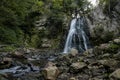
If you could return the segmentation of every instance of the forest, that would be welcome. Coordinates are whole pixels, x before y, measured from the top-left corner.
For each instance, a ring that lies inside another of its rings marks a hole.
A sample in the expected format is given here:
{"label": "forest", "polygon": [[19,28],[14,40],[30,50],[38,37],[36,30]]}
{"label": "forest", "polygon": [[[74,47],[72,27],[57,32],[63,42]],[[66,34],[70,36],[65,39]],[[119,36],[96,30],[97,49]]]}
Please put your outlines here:
{"label": "forest", "polygon": [[119,80],[120,78],[120,64],[119,66],[120,60],[120,0],[1,0],[0,3],[0,80]]}

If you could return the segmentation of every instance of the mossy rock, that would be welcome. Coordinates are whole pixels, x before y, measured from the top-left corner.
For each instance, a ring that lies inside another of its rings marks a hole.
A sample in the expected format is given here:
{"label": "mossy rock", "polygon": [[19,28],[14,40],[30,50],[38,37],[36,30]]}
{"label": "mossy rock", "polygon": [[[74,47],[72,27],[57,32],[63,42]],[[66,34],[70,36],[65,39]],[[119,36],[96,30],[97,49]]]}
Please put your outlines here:
{"label": "mossy rock", "polygon": [[111,43],[112,44],[108,44],[110,45],[106,48],[102,49],[103,53],[113,53],[111,54],[116,53],[117,53],[119,48],[120,48],[120,45],[115,44]]}
{"label": "mossy rock", "polygon": [[109,48],[110,52],[117,52],[117,51],[120,47],[120,45],[114,44],[110,44]]}

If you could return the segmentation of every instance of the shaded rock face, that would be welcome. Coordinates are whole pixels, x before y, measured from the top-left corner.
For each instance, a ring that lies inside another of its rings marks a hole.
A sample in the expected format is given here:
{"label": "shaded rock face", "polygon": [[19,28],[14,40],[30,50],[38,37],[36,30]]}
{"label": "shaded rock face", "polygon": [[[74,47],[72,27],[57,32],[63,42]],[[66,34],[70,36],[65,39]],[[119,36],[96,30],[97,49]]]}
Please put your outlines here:
{"label": "shaded rock face", "polygon": [[[94,43],[92,44],[98,44],[102,43],[107,42],[115,37],[119,36],[120,30],[119,25],[120,27],[120,16],[119,12],[120,6],[119,7],[120,3],[120,2],[119,0],[115,0],[117,1],[114,1],[114,3],[110,3],[111,7],[110,5],[110,10],[108,10],[109,7],[105,4],[101,4],[92,11],[91,12],[87,17],[87,19],[90,30],[91,39],[92,39]],[[114,4],[115,2],[115,6]]]}

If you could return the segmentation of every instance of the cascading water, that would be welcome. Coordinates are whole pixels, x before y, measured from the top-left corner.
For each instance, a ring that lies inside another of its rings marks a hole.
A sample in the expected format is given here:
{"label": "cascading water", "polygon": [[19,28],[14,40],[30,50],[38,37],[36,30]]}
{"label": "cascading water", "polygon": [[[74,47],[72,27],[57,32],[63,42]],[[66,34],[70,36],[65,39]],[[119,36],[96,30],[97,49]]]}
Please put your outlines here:
{"label": "cascading water", "polygon": [[67,38],[64,49],[63,53],[67,53],[72,49],[70,48],[75,48],[76,49],[80,52],[82,52],[90,48],[90,45],[88,37],[86,34],[85,30],[86,24],[85,18],[84,17],[80,17],[78,13],[77,18],[75,18],[71,21],[70,28]]}

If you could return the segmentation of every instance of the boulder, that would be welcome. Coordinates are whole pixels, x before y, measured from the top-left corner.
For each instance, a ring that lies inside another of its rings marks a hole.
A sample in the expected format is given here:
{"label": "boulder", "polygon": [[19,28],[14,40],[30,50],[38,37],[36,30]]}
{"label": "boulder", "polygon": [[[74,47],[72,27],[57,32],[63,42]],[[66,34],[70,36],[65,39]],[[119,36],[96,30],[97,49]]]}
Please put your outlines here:
{"label": "boulder", "polygon": [[114,39],[114,41],[113,42],[117,44],[120,44],[120,39]]}
{"label": "boulder", "polygon": [[87,66],[87,64],[83,62],[75,62],[77,63],[72,63],[70,67],[70,72],[79,72],[79,70],[80,70]]}
{"label": "boulder", "polygon": [[1,60],[0,65],[0,69],[7,68],[9,68],[11,66],[12,62],[12,58],[5,57]]}
{"label": "boulder", "polygon": [[59,74],[59,70],[58,69],[55,65],[54,63],[50,62],[48,62],[45,67],[42,71],[42,73],[45,79],[50,80],[56,80],[56,78],[57,78]]}
{"label": "boulder", "polygon": [[111,73],[109,77],[114,77],[112,78],[120,79],[120,69],[115,70],[113,73]]}
{"label": "boulder", "polygon": [[73,48],[70,50],[70,55],[72,56],[76,56],[78,54],[78,50]]}
{"label": "boulder", "polygon": [[111,68],[115,68],[118,64],[119,62],[117,60],[111,59],[102,59],[104,60],[99,60],[98,62],[105,66],[107,66]]}
{"label": "boulder", "polygon": [[93,56],[93,49],[90,49],[86,50],[83,54],[86,56]]}

